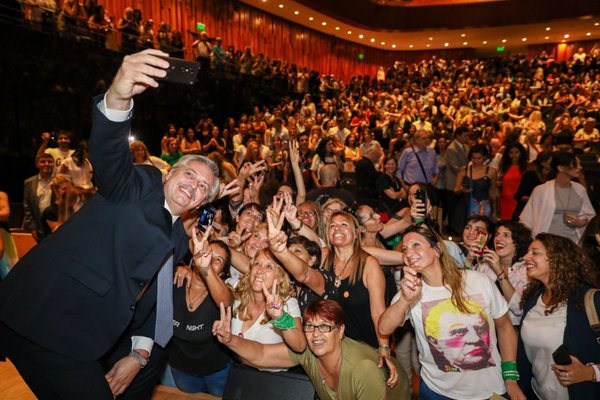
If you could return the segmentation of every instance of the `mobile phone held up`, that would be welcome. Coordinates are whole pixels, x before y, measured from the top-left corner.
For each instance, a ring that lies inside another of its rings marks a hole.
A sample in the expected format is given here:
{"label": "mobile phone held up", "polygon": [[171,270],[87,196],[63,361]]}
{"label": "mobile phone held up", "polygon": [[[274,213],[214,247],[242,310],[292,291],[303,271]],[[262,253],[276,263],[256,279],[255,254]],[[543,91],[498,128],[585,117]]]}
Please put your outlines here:
{"label": "mobile phone held up", "polygon": [[190,85],[194,84],[199,71],[200,66],[199,62],[173,58],[157,56],[169,62],[169,66],[166,70],[167,74],[164,78],[160,78],[157,80],[176,83]]}
{"label": "mobile phone held up", "polygon": [[552,354],[553,359],[556,365],[567,365],[571,364],[572,360],[571,360],[569,351],[566,345],[564,344],[563,344],[557,348]]}
{"label": "mobile phone held up", "polygon": [[415,198],[420,200],[424,205],[426,208],[427,198],[427,192],[423,189],[418,189],[415,194]]}
{"label": "mobile phone held up", "polygon": [[199,209],[199,214],[197,226],[198,231],[204,233],[208,227],[212,225],[216,214],[216,210],[210,206],[204,206]]}
{"label": "mobile phone held up", "polygon": [[482,258],[484,254],[488,236],[487,237],[487,233],[481,232],[477,234],[476,245],[477,246],[476,255]]}

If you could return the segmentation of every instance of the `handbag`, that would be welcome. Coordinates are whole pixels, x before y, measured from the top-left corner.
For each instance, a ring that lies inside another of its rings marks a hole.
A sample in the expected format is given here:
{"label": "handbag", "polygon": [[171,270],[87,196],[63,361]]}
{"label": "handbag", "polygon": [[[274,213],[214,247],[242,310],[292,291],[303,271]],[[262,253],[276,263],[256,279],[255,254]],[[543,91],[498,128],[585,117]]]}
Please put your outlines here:
{"label": "handbag", "polygon": [[600,344],[600,322],[597,311],[595,306],[594,299],[595,293],[600,291],[600,289],[589,289],[586,293],[584,299],[585,310],[587,315],[588,321],[591,328],[597,335],[596,341]]}

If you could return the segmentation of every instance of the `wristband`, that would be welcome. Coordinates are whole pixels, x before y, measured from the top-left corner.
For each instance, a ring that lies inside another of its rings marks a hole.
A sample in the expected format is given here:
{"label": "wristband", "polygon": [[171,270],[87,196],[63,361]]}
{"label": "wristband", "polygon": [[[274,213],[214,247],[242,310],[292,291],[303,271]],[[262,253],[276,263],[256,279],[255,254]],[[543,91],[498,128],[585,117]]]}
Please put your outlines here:
{"label": "wristband", "polygon": [[148,361],[148,360],[139,353],[134,350],[132,350],[129,354],[129,356],[133,358],[140,363],[142,369],[147,365]]}
{"label": "wristband", "polygon": [[517,368],[516,361],[502,361],[501,364],[502,376],[503,380],[514,380],[516,381],[520,379],[519,374]]}
{"label": "wristband", "polygon": [[381,350],[385,350],[389,356],[391,356],[391,352],[390,347],[386,344],[380,344],[377,349],[378,354]]}
{"label": "wristband", "polygon": [[270,323],[276,328],[280,330],[288,330],[296,327],[296,323],[294,319],[291,315],[284,311],[281,316],[277,319],[275,320],[271,320]]}
{"label": "wristband", "polygon": [[301,222],[299,226],[297,228],[293,228],[292,226],[292,231],[296,233],[297,232],[301,230],[303,228],[304,224],[301,220],[300,222]]}

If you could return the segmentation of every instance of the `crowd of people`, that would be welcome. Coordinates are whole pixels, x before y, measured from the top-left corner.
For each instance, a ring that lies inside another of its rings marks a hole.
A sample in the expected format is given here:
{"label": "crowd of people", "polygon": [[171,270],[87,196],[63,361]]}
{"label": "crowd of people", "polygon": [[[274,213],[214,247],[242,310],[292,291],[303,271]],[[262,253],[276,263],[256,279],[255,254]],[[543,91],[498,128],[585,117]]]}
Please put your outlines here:
{"label": "crowd of people", "polygon": [[[0,340],[2,353],[10,357],[33,389],[47,394],[34,369],[19,363],[24,355],[6,345],[28,339],[27,352],[40,346],[69,357],[74,354],[58,341],[31,333],[29,322],[16,322],[14,313],[30,306],[17,292],[26,285],[36,288],[45,270],[23,271],[56,259],[53,252],[66,237],[74,241],[62,250],[73,252],[74,243],[90,250],[76,235],[89,224],[110,217],[113,225],[139,217],[153,229],[164,222],[148,210],[165,204],[170,226],[143,235],[147,242],[124,260],[108,260],[124,268],[111,277],[91,266],[77,272],[69,260],[64,273],[87,291],[104,298],[119,278],[138,282],[137,293],[119,302],[131,304],[133,326],[118,321],[119,332],[110,332],[84,361],[109,360],[110,393],[136,399],[156,382],[164,365],[179,389],[222,396],[232,362],[242,362],[270,372],[301,366],[312,382],[319,398],[410,398],[411,379],[419,379],[419,394],[424,399],[489,399],[494,393],[513,399],[588,399],[600,396],[600,350],[584,309],[586,293],[599,308],[599,267],[600,227],[582,169],[585,160],[598,163],[600,102],[600,52],[596,46],[565,63],[556,63],[545,54],[528,59],[446,61],[435,57],[417,64],[398,62],[374,78],[355,76],[346,84],[327,75],[315,81],[314,91],[296,74],[295,93],[305,93],[301,99],[285,98],[277,107],[259,107],[219,124],[207,117],[189,125],[169,124],[162,139],[160,155],[154,157],[142,141],[130,142],[128,151],[111,136],[104,140],[97,129],[90,139],[90,159],[85,141],[72,150],[70,133],[44,134],[35,161],[40,173],[25,182],[25,226],[40,243],[0,286]],[[157,327],[150,331],[135,305],[153,275],[135,269],[164,257],[152,247],[175,247],[172,299],[172,340],[159,344]],[[152,88],[165,66],[157,50],[145,50],[124,63],[104,100],[97,100],[95,122],[105,130],[126,130],[131,97],[144,90],[124,88],[143,63],[153,66],[140,82]],[[132,347],[127,366],[136,378],[125,380],[113,358],[105,355],[121,335]],[[198,61],[219,67],[221,52],[205,44],[209,36],[201,34],[196,45]],[[552,353],[566,343],[571,363],[563,365],[552,359]],[[141,238],[136,229],[118,237],[134,247]],[[69,315],[70,307],[45,292],[45,299]],[[200,233],[196,220],[207,213],[215,218]],[[241,73],[254,74],[255,65],[241,60]],[[52,312],[35,309],[44,324]],[[164,180],[164,197],[155,194],[159,180]],[[90,307],[108,307],[95,298]]]}

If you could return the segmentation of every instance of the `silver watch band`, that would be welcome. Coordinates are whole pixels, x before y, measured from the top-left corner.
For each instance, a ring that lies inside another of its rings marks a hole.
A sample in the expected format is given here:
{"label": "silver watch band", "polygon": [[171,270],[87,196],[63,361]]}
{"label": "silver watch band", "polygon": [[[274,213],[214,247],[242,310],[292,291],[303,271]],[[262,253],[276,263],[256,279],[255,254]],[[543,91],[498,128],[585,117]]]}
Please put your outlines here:
{"label": "silver watch band", "polygon": [[143,368],[147,365],[148,361],[148,359],[147,359],[137,352],[132,350],[129,354],[129,356],[133,358],[140,363],[141,367],[142,368]]}

